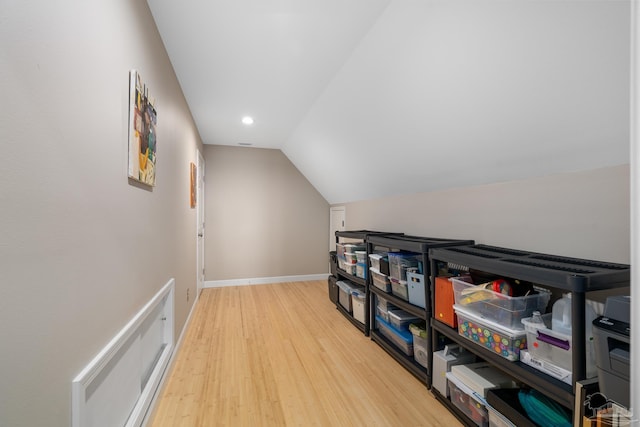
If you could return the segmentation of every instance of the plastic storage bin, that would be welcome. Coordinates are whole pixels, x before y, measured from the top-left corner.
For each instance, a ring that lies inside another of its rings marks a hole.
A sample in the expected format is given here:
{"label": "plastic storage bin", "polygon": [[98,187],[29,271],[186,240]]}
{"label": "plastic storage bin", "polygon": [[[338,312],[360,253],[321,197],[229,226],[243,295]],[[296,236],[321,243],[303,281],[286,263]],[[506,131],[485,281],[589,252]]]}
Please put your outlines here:
{"label": "plastic storage bin", "polygon": [[[522,320],[526,333],[527,339],[527,349],[532,357],[542,359],[551,363],[552,367],[547,366],[544,368],[553,370],[553,365],[568,371],[572,371],[572,336],[552,330],[552,318],[553,314],[549,313],[539,317],[535,316],[528,318]],[[588,379],[597,376],[597,371],[595,361],[595,352],[592,339],[586,340],[586,375]],[[587,325],[587,330],[591,331],[590,325]]]}
{"label": "plastic storage bin", "polygon": [[418,255],[410,253],[397,252],[397,253],[390,252],[388,255],[390,276],[398,280],[406,281],[406,272],[408,268],[415,267],[419,267],[419,260],[422,258]]}
{"label": "plastic storage bin", "polygon": [[351,295],[352,297],[352,303],[353,317],[361,323],[365,323],[365,290],[353,290]]}
{"label": "plastic storage bin", "polygon": [[356,273],[355,275],[360,278],[366,279],[367,275],[367,265],[362,263],[357,263],[356,266]]}
{"label": "plastic storage bin", "polygon": [[344,243],[336,243],[336,254],[338,258],[344,258],[345,248],[345,247]]}
{"label": "plastic storage bin", "polygon": [[339,293],[339,289],[337,285],[337,280],[335,276],[331,275],[328,278],[328,292],[330,300],[330,301],[334,303],[338,303]]}
{"label": "plastic storage bin", "polygon": [[391,285],[390,281],[388,277],[372,267],[371,266],[370,271],[373,279],[372,284],[377,288],[382,290],[387,293],[391,292]]}
{"label": "plastic storage bin", "polygon": [[357,262],[357,256],[355,252],[345,252],[345,262],[348,264],[356,264]]}
{"label": "plastic storage bin", "polygon": [[397,329],[402,330],[408,331],[410,323],[415,323],[420,321],[421,319],[407,312],[400,309],[397,309],[388,311],[389,319],[389,323]]}
{"label": "plastic storage bin", "polygon": [[343,281],[339,281],[335,284],[339,287],[339,302],[341,306],[351,313],[352,311],[351,290],[352,290],[350,286],[347,282]]}
{"label": "plastic storage bin", "polygon": [[379,254],[375,253],[377,254],[370,254],[369,257],[371,268],[373,268],[378,271],[380,271],[381,265],[381,261],[383,258],[387,259],[387,255]]}
{"label": "plastic storage bin", "polygon": [[513,329],[507,328],[500,324],[480,317],[455,304],[454,309],[457,315],[458,331],[460,335],[487,349],[496,353],[508,360],[513,361],[519,360],[519,356],[520,350],[526,348],[526,334],[524,329]]}
{"label": "plastic storage bin", "polygon": [[355,275],[356,271],[356,264],[345,263],[343,266],[345,268],[343,268],[346,273],[353,275]]}
{"label": "plastic storage bin", "polygon": [[534,311],[544,312],[551,295],[550,290],[535,287],[537,294],[519,297],[513,297],[488,289],[479,289],[473,290],[476,285],[466,282],[458,277],[451,277],[451,281],[453,285],[455,304],[461,307],[466,311],[472,313],[490,321],[498,323],[512,329],[522,329],[521,320],[532,315]]}
{"label": "plastic storage bin", "polygon": [[358,263],[366,264],[367,262],[367,255],[366,251],[355,251],[357,262]]}
{"label": "plastic storage bin", "polygon": [[406,301],[409,299],[408,294],[408,288],[406,280],[398,280],[392,277],[391,280],[391,288],[392,294]]}
{"label": "plastic storage bin", "polygon": [[389,310],[394,310],[398,308],[387,300],[376,296],[376,314],[382,318],[387,322],[389,322],[389,313],[388,315]]}
{"label": "plastic storage bin", "polygon": [[485,407],[488,411],[489,427],[517,427],[499,412],[495,409],[488,405]]}
{"label": "plastic storage bin", "polygon": [[406,355],[410,357],[413,356],[413,335],[408,331],[401,331],[394,328],[391,324],[386,322],[380,317],[376,315],[376,326],[381,335],[382,335],[388,339]]}
{"label": "plastic storage bin", "polygon": [[488,427],[489,425],[488,412],[484,403],[479,398],[474,395],[472,391],[465,386],[462,382],[449,372],[446,374],[448,386],[450,391],[450,399],[453,404],[473,421],[477,425],[483,427]]}
{"label": "plastic storage bin", "polygon": [[409,325],[409,329],[413,336],[413,352],[414,360],[419,364],[425,368],[429,370],[428,347],[428,336],[427,331],[424,325],[420,326],[414,323]]}
{"label": "plastic storage bin", "polygon": [[347,281],[338,281],[337,285],[339,289],[339,301],[341,306],[346,309],[349,313],[353,312],[352,300],[352,296],[351,294],[355,291],[360,291],[364,296],[364,287],[359,286]]}
{"label": "plastic storage bin", "polygon": [[424,275],[419,274],[415,271],[408,270],[406,274],[407,279],[408,293],[408,301],[412,304],[420,307],[425,308],[425,282]]}

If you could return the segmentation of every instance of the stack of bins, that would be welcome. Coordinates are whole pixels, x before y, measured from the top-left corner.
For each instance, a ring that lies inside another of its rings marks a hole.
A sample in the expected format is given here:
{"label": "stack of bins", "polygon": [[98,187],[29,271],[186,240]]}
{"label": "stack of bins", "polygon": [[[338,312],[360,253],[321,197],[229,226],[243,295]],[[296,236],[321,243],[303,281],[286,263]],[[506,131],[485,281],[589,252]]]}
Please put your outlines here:
{"label": "stack of bins", "polygon": [[398,253],[390,252],[388,255],[391,286],[393,294],[406,301],[409,301],[409,293],[407,281],[407,271],[413,268],[421,272],[423,267],[421,264],[419,255],[411,253],[397,252]]}
{"label": "stack of bins", "polygon": [[413,335],[409,330],[410,324],[420,322],[421,319],[403,310],[396,308],[387,308],[386,319],[384,314],[376,316],[376,324],[380,333],[402,350],[404,354],[410,357],[414,355]]}
{"label": "stack of bins", "polygon": [[550,293],[547,289],[535,288],[536,293],[520,297],[512,297],[462,280],[454,277],[450,279],[453,284],[455,304],[454,309],[457,315],[458,331],[460,335],[494,352],[511,361],[519,360],[521,350],[526,348],[526,333],[521,322],[523,318],[529,317],[535,311],[544,312],[550,298]]}

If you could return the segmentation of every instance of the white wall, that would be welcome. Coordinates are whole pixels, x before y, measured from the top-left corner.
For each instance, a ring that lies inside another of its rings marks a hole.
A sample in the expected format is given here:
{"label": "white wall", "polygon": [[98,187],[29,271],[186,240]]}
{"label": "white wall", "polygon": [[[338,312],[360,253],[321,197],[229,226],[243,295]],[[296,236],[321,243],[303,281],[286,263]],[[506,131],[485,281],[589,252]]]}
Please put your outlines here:
{"label": "white wall", "polygon": [[553,174],[613,166],[629,163],[629,58],[630,34],[629,1],[593,0],[514,1],[496,0],[393,0],[294,131],[282,150],[330,203],[336,203],[538,177]]}
{"label": "white wall", "polygon": [[206,277],[207,281],[319,274],[328,272],[328,252],[329,204],[284,155],[281,150],[210,145],[206,145],[204,151],[207,167],[205,181],[206,199],[205,255]]}
{"label": "white wall", "polygon": [[435,237],[472,239],[479,243],[538,252],[621,263],[630,263],[630,177],[629,164],[587,171],[552,175],[539,178],[495,184],[473,186],[442,191],[390,197],[346,204],[347,229],[369,229]]}
{"label": "white wall", "polygon": [[[193,301],[187,302],[185,292],[195,293],[195,211],[189,208],[189,162],[194,160],[199,137],[145,1],[141,0],[105,0],[82,2],[64,0],[53,2],[1,1],[0,11],[0,207],[0,426],[70,426],[71,381],[94,356],[172,276],[176,279],[176,333],[180,332]],[[151,192],[129,184],[127,177],[127,137],[128,71],[134,67],[140,71],[157,102],[158,118],[157,185]]]}

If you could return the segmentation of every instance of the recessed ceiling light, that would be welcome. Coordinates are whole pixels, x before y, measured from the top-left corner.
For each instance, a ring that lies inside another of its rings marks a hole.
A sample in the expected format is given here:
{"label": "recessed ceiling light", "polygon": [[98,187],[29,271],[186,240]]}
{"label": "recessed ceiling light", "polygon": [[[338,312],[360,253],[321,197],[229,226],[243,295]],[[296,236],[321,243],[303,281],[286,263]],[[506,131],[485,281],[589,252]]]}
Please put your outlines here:
{"label": "recessed ceiling light", "polygon": [[246,125],[252,125],[254,122],[253,118],[249,116],[246,116],[242,118],[242,123]]}

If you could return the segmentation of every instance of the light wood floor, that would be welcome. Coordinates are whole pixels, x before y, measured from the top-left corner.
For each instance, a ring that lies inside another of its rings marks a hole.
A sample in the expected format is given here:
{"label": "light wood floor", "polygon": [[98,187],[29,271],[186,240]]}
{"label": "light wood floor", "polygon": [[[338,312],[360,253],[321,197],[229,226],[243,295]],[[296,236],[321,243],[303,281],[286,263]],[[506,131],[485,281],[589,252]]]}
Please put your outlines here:
{"label": "light wood floor", "polygon": [[385,351],[358,330],[342,316],[328,298],[326,281],[290,283],[205,289],[202,293],[172,370],[162,393],[150,426],[446,426],[452,427],[461,425],[431,394],[426,387],[392,359]]}

